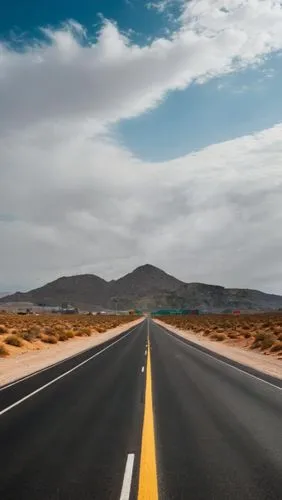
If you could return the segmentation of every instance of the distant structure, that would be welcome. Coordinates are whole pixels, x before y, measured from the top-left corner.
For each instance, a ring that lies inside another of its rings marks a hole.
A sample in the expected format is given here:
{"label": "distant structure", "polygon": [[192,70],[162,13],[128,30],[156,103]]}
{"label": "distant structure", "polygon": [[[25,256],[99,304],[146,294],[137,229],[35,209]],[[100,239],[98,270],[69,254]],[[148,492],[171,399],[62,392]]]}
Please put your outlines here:
{"label": "distant structure", "polygon": [[78,308],[70,304],[65,303],[60,305],[54,305],[52,306],[41,303],[36,304],[28,302],[8,302],[0,304],[0,310],[4,312],[8,312],[20,314],[65,314],[75,314],[79,313]]}
{"label": "distant structure", "polygon": [[200,310],[198,309],[160,309],[156,311],[151,312],[152,316],[172,315],[198,315],[200,314]]}

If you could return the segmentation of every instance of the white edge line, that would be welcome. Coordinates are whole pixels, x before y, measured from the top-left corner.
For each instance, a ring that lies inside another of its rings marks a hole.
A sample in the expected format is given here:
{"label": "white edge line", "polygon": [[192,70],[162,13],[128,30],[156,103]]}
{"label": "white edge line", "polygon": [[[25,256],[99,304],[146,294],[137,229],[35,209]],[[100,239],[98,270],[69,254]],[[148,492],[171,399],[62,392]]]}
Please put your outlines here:
{"label": "white edge line", "polygon": [[143,374],[144,370],[144,366],[143,365],[141,371]]}
{"label": "white edge line", "polygon": [[147,348],[145,351],[145,355],[147,355]]}
{"label": "white edge line", "polygon": [[[57,362],[47,366],[23,377],[13,382],[4,385],[4,386],[0,387],[0,392],[5,390],[28,379],[40,374],[46,371],[46,370],[54,368],[65,362],[70,360],[96,347],[97,347],[105,342],[107,342],[107,340],[100,342],[100,344],[95,345],[91,347],[87,347],[87,348],[61,360]],[[131,330],[127,333],[132,333],[139,325],[140,327],[141,322],[140,322]],[[122,335],[123,331],[122,333],[117,335]]]}
{"label": "white edge line", "polygon": [[[200,349],[198,349],[196,343],[195,345],[187,344],[183,339],[174,337],[171,333],[176,333],[174,334],[179,335],[175,332],[170,332],[164,328],[160,325],[158,325],[159,327],[163,329],[163,331],[180,343],[192,348],[205,355],[212,358],[218,362],[222,364],[226,365],[231,368],[242,373],[251,377],[272,387],[281,391],[282,387],[276,386],[276,385],[248,372],[235,366],[234,366],[226,361],[217,358],[211,354],[205,352]],[[186,339],[190,341],[188,342],[194,342],[189,339]],[[206,350],[207,349],[204,345],[203,348],[204,346]],[[234,360],[229,359],[232,361]]]}
{"label": "white edge line", "polygon": [[[132,330],[125,335],[121,338],[112,343],[97,353],[88,358],[74,367],[55,378],[50,381],[24,397],[7,407],[0,411],[0,416],[1,416],[12,409],[25,401],[43,390],[74,371],[82,366],[116,344],[124,339],[129,335],[131,334],[133,330]],[[136,328],[139,326],[138,324]]]}
{"label": "white edge line", "polygon": [[121,500],[128,500],[130,495],[133,470],[135,456],[132,452],[132,454],[128,454],[125,470],[120,499]]}

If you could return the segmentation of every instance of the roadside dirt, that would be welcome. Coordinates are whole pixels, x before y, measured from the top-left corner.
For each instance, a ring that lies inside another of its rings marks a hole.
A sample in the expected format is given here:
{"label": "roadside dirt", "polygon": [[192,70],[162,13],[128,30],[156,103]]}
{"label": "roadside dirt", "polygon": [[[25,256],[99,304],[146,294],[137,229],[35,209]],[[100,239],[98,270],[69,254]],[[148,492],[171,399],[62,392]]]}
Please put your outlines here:
{"label": "roadside dirt", "polygon": [[259,352],[250,351],[245,347],[236,345],[236,346],[209,340],[199,334],[193,333],[193,330],[182,330],[156,319],[155,322],[161,326],[177,334],[181,337],[185,338],[196,344],[201,345],[212,351],[222,355],[228,358],[258,370],[272,376],[282,379],[282,360]]}
{"label": "roadside dirt", "polygon": [[24,348],[9,346],[10,351],[13,355],[6,358],[0,358],[0,387],[8,383],[28,375],[34,372],[79,353],[80,352],[100,344],[115,337],[124,331],[139,324],[144,319],[142,318],[119,326],[111,329],[103,333],[98,333],[94,334],[90,337],[75,337],[65,342],[60,342],[54,345],[44,343],[39,340],[29,344],[29,351]]}

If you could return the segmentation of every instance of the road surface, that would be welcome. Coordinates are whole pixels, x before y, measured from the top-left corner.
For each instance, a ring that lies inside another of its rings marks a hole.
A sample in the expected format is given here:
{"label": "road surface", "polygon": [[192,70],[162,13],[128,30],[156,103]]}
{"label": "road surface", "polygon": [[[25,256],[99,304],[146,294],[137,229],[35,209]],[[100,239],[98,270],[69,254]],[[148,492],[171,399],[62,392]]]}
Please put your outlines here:
{"label": "road surface", "polygon": [[256,376],[200,350],[148,320],[118,337],[51,368],[0,390],[0,498],[6,500],[136,500],[186,500],[190,499],[278,500],[282,498],[282,393],[279,381],[264,379],[263,375]]}

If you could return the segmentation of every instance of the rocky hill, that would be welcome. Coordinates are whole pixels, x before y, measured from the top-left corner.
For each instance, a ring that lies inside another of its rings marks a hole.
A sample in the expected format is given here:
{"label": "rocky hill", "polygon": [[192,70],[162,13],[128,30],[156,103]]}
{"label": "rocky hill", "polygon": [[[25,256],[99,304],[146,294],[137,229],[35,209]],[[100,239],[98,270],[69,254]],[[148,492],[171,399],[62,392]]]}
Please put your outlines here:
{"label": "rocky hill", "polygon": [[83,309],[92,310],[103,308],[108,299],[108,283],[103,279],[90,274],[81,275],[66,277],[62,277],[41,287],[25,293],[18,292],[0,299],[0,304],[4,302],[18,302],[22,303],[26,302],[51,306],[61,305],[63,303],[73,304]]}
{"label": "rocky hill", "polygon": [[221,286],[210,285],[199,283],[185,283],[153,266],[146,264],[119,279],[108,282],[97,276],[90,274],[66,277],[62,277],[44,286],[25,293],[18,292],[12,295],[0,298],[0,303],[11,302],[30,302],[55,306],[66,302],[86,310],[113,309],[123,309],[138,308],[151,310],[161,308],[197,308],[207,311],[216,312],[235,309],[248,310],[269,310],[282,308],[282,297],[248,289],[228,289]]}

